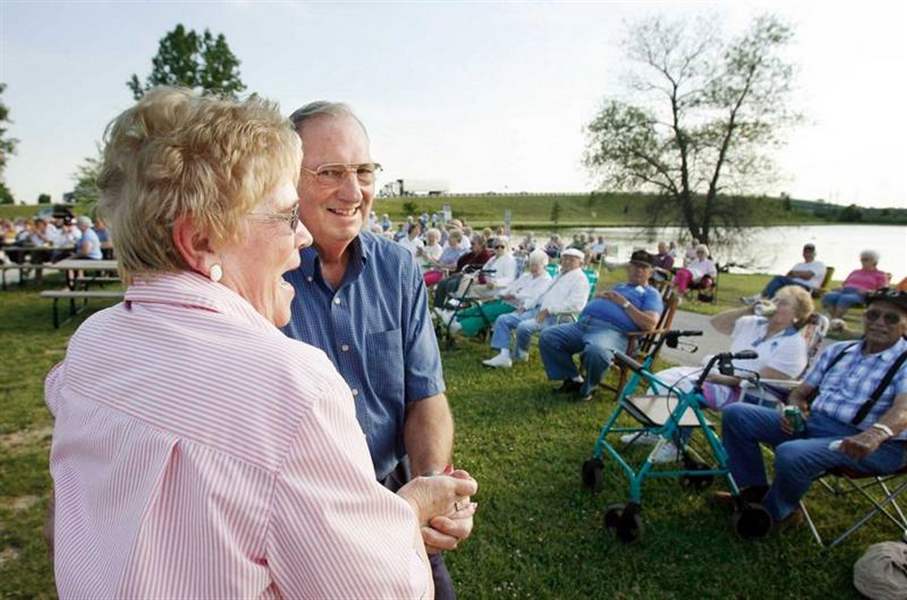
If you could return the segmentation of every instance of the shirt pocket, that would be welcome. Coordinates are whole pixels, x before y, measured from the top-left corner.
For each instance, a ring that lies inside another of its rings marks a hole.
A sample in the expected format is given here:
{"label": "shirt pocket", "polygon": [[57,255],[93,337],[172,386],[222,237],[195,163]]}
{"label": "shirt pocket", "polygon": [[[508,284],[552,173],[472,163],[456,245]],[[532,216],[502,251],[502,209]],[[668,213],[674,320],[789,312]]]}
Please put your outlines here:
{"label": "shirt pocket", "polygon": [[405,378],[405,358],[403,354],[403,348],[401,328],[386,331],[367,334],[366,339],[366,353],[367,361],[365,368],[371,385],[376,395],[386,402],[398,402],[402,404],[404,400]]}

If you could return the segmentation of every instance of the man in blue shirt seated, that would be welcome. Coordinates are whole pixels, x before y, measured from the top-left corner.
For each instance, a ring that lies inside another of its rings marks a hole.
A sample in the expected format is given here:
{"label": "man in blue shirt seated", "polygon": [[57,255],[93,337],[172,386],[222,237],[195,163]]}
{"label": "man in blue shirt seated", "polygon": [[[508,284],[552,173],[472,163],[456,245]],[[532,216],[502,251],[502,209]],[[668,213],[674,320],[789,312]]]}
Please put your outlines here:
{"label": "man in blue shirt seated", "polygon": [[[902,468],[907,462],[907,342],[907,293],[883,290],[868,297],[869,305],[863,316],[864,337],[861,341],[836,343],[826,349],[804,381],[788,397],[788,404],[799,407],[805,419],[805,428],[795,433],[785,418],[774,409],[743,403],[730,406],[722,412],[722,433],[731,471],[745,500],[763,504],[775,523],[796,524],[804,520],[798,504],[815,479],[830,469],[843,468],[870,474],[887,474]],[[774,482],[768,487],[760,443],[775,446]],[[722,504],[731,504],[728,493],[715,493],[715,499]]]}
{"label": "man in blue shirt seated", "polygon": [[[612,289],[598,293],[582,312],[577,322],[548,328],[541,334],[539,348],[548,379],[564,381],[558,391],[562,393],[576,393],[581,400],[590,400],[612,361],[614,351],[626,349],[628,332],[646,330],[655,328],[663,309],[663,303],[659,293],[648,283],[653,271],[653,257],[643,249],[633,252],[628,268],[628,282],[620,284]],[[586,375],[585,381],[580,375],[572,355],[581,352]]]}

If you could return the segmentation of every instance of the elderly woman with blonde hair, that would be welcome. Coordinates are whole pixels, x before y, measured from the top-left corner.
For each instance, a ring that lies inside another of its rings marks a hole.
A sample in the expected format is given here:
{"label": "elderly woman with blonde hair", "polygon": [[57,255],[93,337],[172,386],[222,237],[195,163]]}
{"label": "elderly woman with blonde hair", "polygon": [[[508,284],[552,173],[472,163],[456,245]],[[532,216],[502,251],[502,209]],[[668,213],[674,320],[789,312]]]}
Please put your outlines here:
{"label": "elderly woman with blonde hair", "polygon": [[[813,319],[814,307],[810,293],[800,286],[790,285],[779,289],[771,301],[762,301],[747,307],[725,311],[711,318],[710,323],[717,331],[731,337],[729,352],[735,353],[745,350],[755,350],[758,357],[748,360],[734,360],[735,369],[754,371],[763,379],[790,380],[798,378],[806,368],[808,361],[808,349],[806,337],[802,333],[803,328]],[[713,373],[708,376],[703,388],[704,402],[713,409],[721,410],[728,405],[742,400],[764,403],[777,403],[779,399],[766,390],[751,398],[747,396],[741,386],[741,378]],[[698,367],[686,367],[680,366],[661,371],[655,374],[664,383],[686,390],[691,389],[702,369]],[[671,462],[677,459],[678,449],[670,442],[663,446],[653,458],[653,462]],[[657,436],[631,434],[623,437],[623,441],[628,443],[636,441],[651,442],[657,441]],[[704,365],[712,356],[703,358]]]}
{"label": "elderly woman with blonde hair", "polygon": [[198,96],[186,90],[158,88],[115,119],[108,130],[99,182],[101,211],[108,217],[126,290],[124,301],[91,317],[73,334],[64,360],[46,378],[46,403],[55,417],[50,465],[56,501],[53,529],[56,584],[61,597],[431,597],[433,585],[419,528],[435,517],[475,508],[468,498],[477,488],[466,472],[414,479],[395,495],[377,483],[349,388],[322,351],[287,337],[277,328],[287,323],[294,291],[281,276],[299,265],[299,250],[312,239],[299,220],[296,187],[302,155],[298,136],[273,105],[257,98],[236,102]]}

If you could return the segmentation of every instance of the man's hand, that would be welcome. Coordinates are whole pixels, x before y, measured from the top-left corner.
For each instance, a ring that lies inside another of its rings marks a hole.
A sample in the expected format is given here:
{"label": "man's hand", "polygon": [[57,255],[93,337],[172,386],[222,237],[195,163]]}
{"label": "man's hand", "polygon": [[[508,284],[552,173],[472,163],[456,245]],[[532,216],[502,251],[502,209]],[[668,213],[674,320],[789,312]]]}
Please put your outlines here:
{"label": "man's hand", "polygon": [[870,428],[858,434],[843,439],[839,450],[854,460],[861,460],[876,451],[881,444],[887,439],[886,433],[874,428]]}
{"label": "man's hand", "polygon": [[[810,410],[809,404],[805,400],[798,398],[792,398],[793,402],[789,405],[796,406],[800,409],[802,418],[805,422],[809,414]],[[788,435],[795,435],[783,412],[779,416],[782,431]]]}
{"label": "man's hand", "polygon": [[[434,554],[447,550],[455,550],[460,542],[469,537],[473,527],[473,518],[477,509],[477,503],[471,502],[470,497],[465,497],[456,503],[455,508],[447,514],[433,517],[427,526],[421,528],[422,537],[428,554]],[[461,470],[456,470],[450,476],[461,479],[472,479],[468,472]]]}
{"label": "man's hand", "polygon": [[612,290],[606,290],[597,295],[601,298],[607,299],[619,305],[623,305],[627,301],[625,297],[619,293]]}

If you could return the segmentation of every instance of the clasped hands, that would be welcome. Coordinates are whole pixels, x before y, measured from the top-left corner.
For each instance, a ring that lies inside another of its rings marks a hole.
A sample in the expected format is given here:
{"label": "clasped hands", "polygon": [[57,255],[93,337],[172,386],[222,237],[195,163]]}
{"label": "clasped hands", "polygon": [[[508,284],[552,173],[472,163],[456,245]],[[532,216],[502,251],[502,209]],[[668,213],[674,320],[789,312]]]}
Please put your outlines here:
{"label": "clasped hands", "polygon": [[473,517],[477,509],[477,503],[471,501],[471,496],[477,492],[477,482],[464,470],[454,470],[450,468],[438,475],[416,477],[400,489],[398,493],[411,504],[419,519],[423,541],[429,554],[456,549],[459,543],[470,535],[473,527]]}

